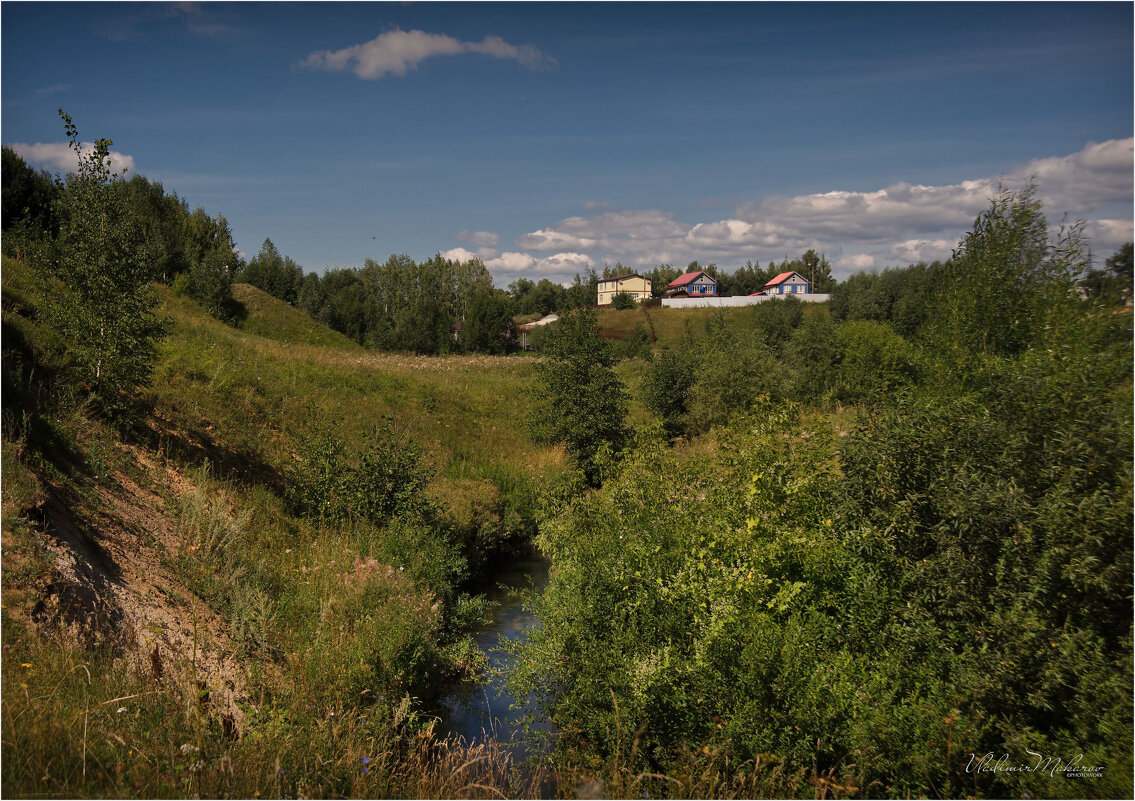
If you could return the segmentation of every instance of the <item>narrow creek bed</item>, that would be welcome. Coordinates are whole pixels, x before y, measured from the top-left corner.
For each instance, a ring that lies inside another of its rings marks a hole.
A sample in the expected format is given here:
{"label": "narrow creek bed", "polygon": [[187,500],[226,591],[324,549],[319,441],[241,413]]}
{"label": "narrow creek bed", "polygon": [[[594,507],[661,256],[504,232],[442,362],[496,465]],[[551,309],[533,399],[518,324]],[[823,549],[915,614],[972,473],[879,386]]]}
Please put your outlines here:
{"label": "narrow creek bed", "polygon": [[[502,637],[508,640],[517,640],[539,621],[524,606],[525,594],[531,589],[542,592],[548,581],[549,563],[535,551],[517,557],[492,578],[486,596],[498,604],[489,623],[473,635],[477,645],[487,653],[490,669],[508,668],[511,659],[499,646]],[[524,726],[517,721],[534,708],[528,698],[520,709],[511,709],[517,699],[507,692],[499,676],[491,675],[484,683],[456,688],[442,699],[442,718],[436,731],[442,736],[450,734],[462,737],[471,744],[491,739],[506,743],[520,737]],[[550,723],[538,724],[542,728],[551,729]]]}

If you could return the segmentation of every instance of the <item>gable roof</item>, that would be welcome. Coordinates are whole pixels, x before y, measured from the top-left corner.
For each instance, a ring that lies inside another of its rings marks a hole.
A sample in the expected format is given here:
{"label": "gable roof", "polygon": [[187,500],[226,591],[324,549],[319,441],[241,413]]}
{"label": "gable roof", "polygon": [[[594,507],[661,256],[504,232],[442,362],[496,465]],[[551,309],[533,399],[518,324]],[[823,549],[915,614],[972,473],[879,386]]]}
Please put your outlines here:
{"label": "gable roof", "polygon": [[693,282],[700,276],[705,275],[710,281],[714,280],[704,273],[706,272],[700,270],[685,273],[681,275],[673,281],[668,284],[668,288],[674,288],[684,286]]}
{"label": "gable roof", "polygon": [[[794,275],[799,275],[799,273],[795,271],[788,271],[778,275],[766,284],[765,287],[769,287],[776,286],[784,282]],[[800,276],[801,280],[806,284],[809,282],[802,276]]]}
{"label": "gable roof", "polygon": [[600,282],[611,281],[621,281],[630,278],[639,278],[643,280],[647,280],[642,276],[634,273],[606,278],[600,278],[599,280]]}

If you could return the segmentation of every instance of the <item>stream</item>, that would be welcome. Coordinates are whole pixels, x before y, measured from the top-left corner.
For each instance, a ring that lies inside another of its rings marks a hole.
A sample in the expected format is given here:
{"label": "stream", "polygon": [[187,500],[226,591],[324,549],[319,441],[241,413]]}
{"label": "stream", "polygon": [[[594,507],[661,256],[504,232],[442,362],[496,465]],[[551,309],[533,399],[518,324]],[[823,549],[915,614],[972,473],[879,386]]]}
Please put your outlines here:
{"label": "stream", "polygon": [[[510,666],[512,658],[499,648],[500,639],[513,640],[521,638],[539,620],[522,605],[525,591],[531,589],[542,592],[548,582],[549,563],[535,551],[517,556],[490,579],[485,593],[489,600],[499,604],[492,614],[491,621],[474,634],[475,643],[487,654],[490,669],[498,669]],[[525,699],[522,708],[511,710],[517,699],[507,692],[501,677],[491,675],[484,683],[467,685],[455,689],[442,699],[442,714],[437,733],[461,736],[470,744],[493,740],[508,743],[523,735],[523,725],[517,721],[527,713],[535,711],[530,699]],[[527,751],[519,741],[514,752],[519,759],[527,756]],[[551,731],[551,724],[538,721],[534,727]]]}

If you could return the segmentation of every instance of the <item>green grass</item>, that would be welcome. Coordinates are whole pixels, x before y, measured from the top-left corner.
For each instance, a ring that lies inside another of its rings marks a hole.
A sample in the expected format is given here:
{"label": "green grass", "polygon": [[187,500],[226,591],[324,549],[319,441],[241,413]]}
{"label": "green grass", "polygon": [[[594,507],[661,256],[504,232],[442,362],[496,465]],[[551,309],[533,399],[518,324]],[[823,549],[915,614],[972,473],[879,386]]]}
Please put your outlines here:
{"label": "green grass", "polygon": [[[655,349],[673,347],[684,336],[687,330],[695,337],[703,335],[708,321],[718,314],[737,326],[748,326],[755,307],[693,308],[655,307],[646,310],[654,329],[656,340]],[[647,323],[642,308],[629,310],[602,309],[598,313],[598,319],[601,330],[618,332],[624,336],[632,331],[636,325]],[[828,303],[804,303],[803,308],[805,316],[828,316]]]}
{"label": "green grass", "polygon": [[316,345],[353,350],[361,350],[361,346],[345,336],[312,319],[308,314],[287,304],[248,284],[235,284],[232,288],[233,298],[244,306],[248,317],[241,322],[241,328],[244,332],[284,343]]}

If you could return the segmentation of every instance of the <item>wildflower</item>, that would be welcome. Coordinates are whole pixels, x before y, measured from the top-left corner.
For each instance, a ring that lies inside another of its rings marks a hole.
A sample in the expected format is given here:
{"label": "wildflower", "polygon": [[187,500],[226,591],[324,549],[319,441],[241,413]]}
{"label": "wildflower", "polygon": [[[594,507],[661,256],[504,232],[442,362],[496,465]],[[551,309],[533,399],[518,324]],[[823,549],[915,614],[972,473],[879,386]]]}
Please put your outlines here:
{"label": "wildflower", "polygon": [[116,714],[121,714],[127,711],[127,707],[121,707],[116,710]]}
{"label": "wildflower", "polygon": [[277,770],[278,775],[283,776],[285,772],[284,769],[281,768]]}
{"label": "wildflower", "polygon": [[364,775],[369,775],[369,770],[368,766],[371,760],[368,756],[364,756],[359,759],[362,765],[362,771]]}
{"label": "wildflower", "polygon": [[33,666],[32,663],[30,663],[24,662],[26,663],[21,663],[21,667],[27,669],[31,668]]}

